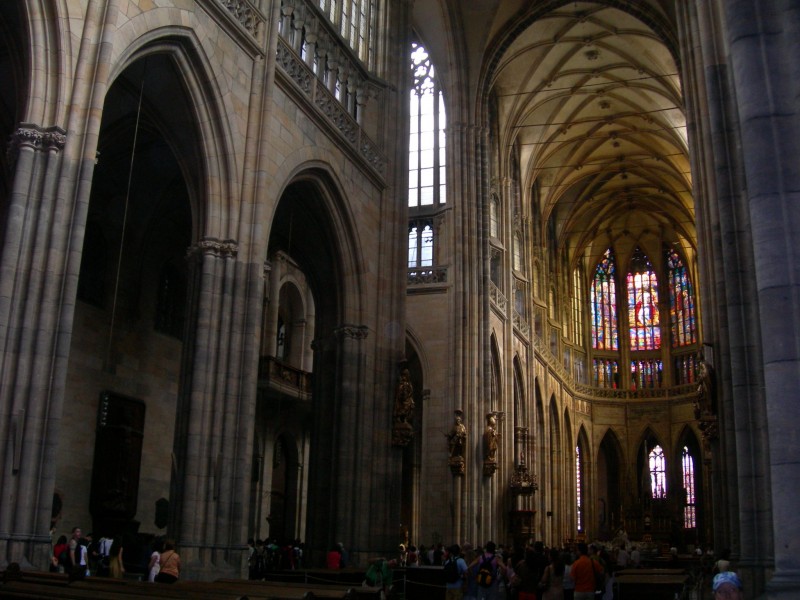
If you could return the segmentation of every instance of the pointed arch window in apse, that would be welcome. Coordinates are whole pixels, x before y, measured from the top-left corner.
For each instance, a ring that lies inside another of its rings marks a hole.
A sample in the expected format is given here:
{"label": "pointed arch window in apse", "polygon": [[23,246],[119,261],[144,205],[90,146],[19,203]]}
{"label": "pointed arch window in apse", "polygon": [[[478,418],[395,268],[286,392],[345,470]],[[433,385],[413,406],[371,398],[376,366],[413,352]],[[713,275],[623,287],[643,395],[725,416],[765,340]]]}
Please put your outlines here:
{"label": "pointed arch window in apse", "polygon": [[631,268],[627,276],[628,316],[631,350],[658,350],[661,345],[661,331],[659,323],[658,302],[658,283],[656,274],[646,255],[637,247],[631,260]]}
{"label": "pointed arch window in apse", "polygon": [[686,267],[674,248],[669,248],[667,252],[666,259],[670,296],[670,313],[672,340],[672,347],[678,347],[696,343],[696,329],[693,291]]}
{"label": "pointed arch window in apse", "polygon": [[435,76],[435,69],[425,48],[421,44],[412,43],[411,62],[414,84],[410,92],[409,182],[409,192],[408,203],[409,207],[437,206],[446,202],[446,119],[444,98]]}
{"label": "pointed arch window in apse", "polygon": [[604,254],[601,260],[596,267],[591,290],[592,334],[593,348],[604,350],[618,350],[618,332],[615,273],[616,266],[613,251],[609,247]]}
{"label": "pointed arch window in apse", "polygon": [[688,448],[684,445],[682,453],[682,472],[684,493],[685,497],[684,516],[684,528],[696,528],[696,506],[695,485],[694,460]]}
{"label": "pointed arch window in apse", "polygon": [[581,464],[581,450],[580,445],[576,445],[576,456],[575,470],[576,476],[576,519],[577,529],[579,532],[583,531],[583,517],[582,506],[583,482]]}
{"label": "pointed arch window in apse", "polygon": [[660,445],[656,445],[650,452],[648,457],[649,461],[649,466],[651,489],[651,494],[653,499],[662,499],[666,498],[667,489],[666,476],[666,468],[664,452]]}

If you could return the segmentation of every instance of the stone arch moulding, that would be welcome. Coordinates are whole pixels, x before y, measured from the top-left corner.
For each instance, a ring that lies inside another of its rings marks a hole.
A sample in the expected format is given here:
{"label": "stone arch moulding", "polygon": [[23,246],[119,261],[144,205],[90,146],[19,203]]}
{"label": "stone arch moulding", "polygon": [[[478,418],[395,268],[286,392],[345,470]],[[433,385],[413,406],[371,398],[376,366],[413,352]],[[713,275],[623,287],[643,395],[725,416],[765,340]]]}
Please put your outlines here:
{"label": "stone arch moulding", "polygon": [[[328,219],[337,255],[332,257],[343,273],[364,273],[368,271],[365,265],[358,232],[354,225],[357,220],[348,206],[347,197],[347,188],[338,177],[333,166],[333,156],[325,152],[318,153],[316,148],[312,150],[304,148],[289,156],[275,177],[279,181],[283,175],[283,185],[266,194],[270,198],[275,198],[274,205],[270,209],[264,229],[268,238],[275,232],[271,232],[279,205],[287,191],[296,186],[307,186],[323,204],[322,214]],[[341,284],[342,312],[339,316],[340,322],[360,322],[360,316],[363,312],[363,280],[359,277],[341,277],[339,283]],[[327,160],[316,158],[305,160],[310,158],[309,152],[319,155]]]}
{"label": "stone arch moulding", "polygon": [[[156,57],[166,57],[173,62],[176,71],[182,75],[180,82],[193,111],[193,123],[201,151],[199,160],[202,171],[199,179],[188,175],[184,161],[178,161],[189,186],[193,217],[193,239],[208,237],[224,240],[236,238],[238,225],[235,217],[239,212],[233,201],[239,197],[240,183],[235,162],[236,148],[223,99],[224,92],[220,87],[214,70],[193,30],[175,27],[170,27],[148,32],[119,54],[109,81],[113,82],[131,66],[141,60],[146,60]],[[145,83],[145,97],[148,90]]]}

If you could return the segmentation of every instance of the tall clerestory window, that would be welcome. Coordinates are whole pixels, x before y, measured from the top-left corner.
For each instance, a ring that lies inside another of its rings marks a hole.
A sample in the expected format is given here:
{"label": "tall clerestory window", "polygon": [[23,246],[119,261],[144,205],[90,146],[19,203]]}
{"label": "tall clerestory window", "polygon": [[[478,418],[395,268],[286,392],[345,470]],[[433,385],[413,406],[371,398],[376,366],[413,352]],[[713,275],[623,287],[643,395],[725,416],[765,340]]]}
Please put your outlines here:
{"label": "tall clerestory window", "polygon": [[658,283],[656,274],[646,255],[637,247],[631,260],[631,268],[627,275],[628,316],[630,340],[630,347],[631,351],[644,350],[658,350],[661,346],[661,329],[659,323],[658,300]]}
{"label": "tall clerestory window", "polygon": [[682,476],[685,499],[684,512],[684,528],[690,529],[696,527],[696,502],[695,483],[694,460],[688,448],[684,445],[682,453]]}
{"label": "tall clerestory window", "polygon": [[410,225],[408,238],[409,242],[408,251],[408,268],[425,267],[433,266],[433,231],[431,223],[427,220],[414,220]]}
{"label": "tall clerestory window", "polygon": [[650,452],[648,456],[649,462],[650,481],[651,487],[651,495],[653,499],[662,499],[666,498],[667,491],[666,472],[666,464],[663,450],[660,445],[656,445]]}
{"label": "tall clerestory window", "polygon": [[617,306],[615,273],[616,267],[613,251],[609,248],[604,254],[596,268],[591,291],[592,333],[592,347],[599,350],[618,350],[619,346],[618,335]]}
{"label": "tall clerestory window", "polygon": [[694,303],[694,296],[687,269],[674,248],[668,248],[666,256],[667,274],[669,282],[670,298],[670,320],[672,340],[672,347],[680,347],[696,343],[696,329]]}
{"label": "tall clerestory window", "polygon": [[443,94],[436,78],[434,67],[427,52],[423,46],[414,41],[411,53],[411,66],[413,74],[413,86],[410,92],[409,184],[408,207],[436,207],[446,202],[446,118]]}
{"label": "tall clerestory window", "polygon": [[377,18],[377,0],[319,0],[319,6],[322,11],[337,28],[342,37],[365,65],[371,70],[375,67],[375,37]]}
{"label": "tall clerestory window", "polygon": [[584,341],[583,322],[584,315],[583,300],[584,297],[583,286],[582,268],[580,266],[573,268],[572,294],[571,299],[572,325],[572,342],[579,346],[583,346]]}

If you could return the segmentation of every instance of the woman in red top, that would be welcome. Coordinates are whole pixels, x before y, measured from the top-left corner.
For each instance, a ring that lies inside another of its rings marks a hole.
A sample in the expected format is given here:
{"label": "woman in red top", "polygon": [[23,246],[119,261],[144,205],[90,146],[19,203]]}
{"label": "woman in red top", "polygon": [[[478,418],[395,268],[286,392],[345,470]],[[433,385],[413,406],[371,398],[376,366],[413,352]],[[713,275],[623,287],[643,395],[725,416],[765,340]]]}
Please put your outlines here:
{"label": "woman in red top", "polygon": [[64,572],[64,565],[60,561],[61,554],[68,549],[68,545],[66,536],[62,534],[58,539],[54,547],[51,561],[50,572]]}
{"label": "woman in red top", "polygon": [[327,554],[326,559],[326,564],[327,568],[332,569],[339,569],[341,566],[341,553],[339,549],[338,545],[334,545]]}

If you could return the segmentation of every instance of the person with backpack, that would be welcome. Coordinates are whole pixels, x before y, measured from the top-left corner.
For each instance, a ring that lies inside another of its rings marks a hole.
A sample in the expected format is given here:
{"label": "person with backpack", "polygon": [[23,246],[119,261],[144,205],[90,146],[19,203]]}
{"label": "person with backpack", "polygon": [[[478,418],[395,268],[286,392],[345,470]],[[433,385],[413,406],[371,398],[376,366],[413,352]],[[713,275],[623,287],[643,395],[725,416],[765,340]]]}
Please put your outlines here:
{"label": "person with backpack", "polygon": [[443,554],[443,562],[446,593],[445,600],[462,600],[464,595],[465,579],[468,568],[465,560],[461,555],[461,549],[458,544],[454,544],[444,549]]}
{"label": "person with backpack", "polygon": [[476,575],[477,591],[477,600],[495,600],[498,592],[500,576],[504,575],[506,570],[502,560],[496,556],[496,545],[492,540],[485,544],[484,552],[477,557],[469,567],[477,566],[478,570]]}

